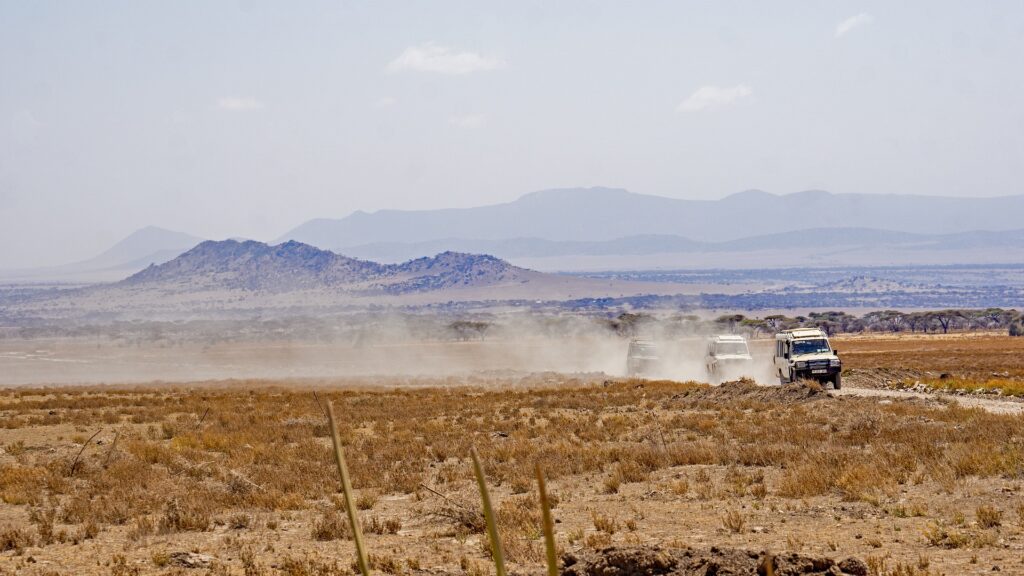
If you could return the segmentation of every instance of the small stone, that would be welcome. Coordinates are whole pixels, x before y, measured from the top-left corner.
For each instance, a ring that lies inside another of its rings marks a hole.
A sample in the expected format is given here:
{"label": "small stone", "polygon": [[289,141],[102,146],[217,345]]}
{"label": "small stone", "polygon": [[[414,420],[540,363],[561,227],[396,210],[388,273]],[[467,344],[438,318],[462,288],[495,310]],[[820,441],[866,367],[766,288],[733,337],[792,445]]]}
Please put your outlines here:
{"label": "small stone", "polygon": [[209,568],[214,558],[208,555],[191,552],[174,552],[169,555],[169,559],[171,564],[184,568]]}
{"label": "small stone", "polygon": [[859,559],[851,557],[839,562],[838,567],[842,572],[854,576],[867,576],[868,572],[868,567],[864,562]]}

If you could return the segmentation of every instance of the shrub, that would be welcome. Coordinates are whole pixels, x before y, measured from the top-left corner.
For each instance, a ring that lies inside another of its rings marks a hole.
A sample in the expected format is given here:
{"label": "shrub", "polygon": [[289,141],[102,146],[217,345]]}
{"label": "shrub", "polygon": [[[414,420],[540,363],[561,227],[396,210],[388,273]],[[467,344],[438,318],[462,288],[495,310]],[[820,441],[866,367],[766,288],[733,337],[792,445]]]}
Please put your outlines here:
{"label": "shrub", "polygon": [[1018,319],[1010,324],[1008,332],[1009,332],[1009,335],[1015,337],[1024,336],[1024,320]]}
{"label": "shrub", "polygon": [[976,518],[979,526],[983,528],[990,528],[1000,526],[1002,522],[1002,512],[994,507],[987,505],[981,505],[976,510]]}
{"label": "shrub", "polygon": [[209,514],[197,506],[191,506],[182,503],[178,498],[169,501],[159,522],[160,532],[165,533],[184,531],[204,531],[208,529],[211,522]]}
{"label": "shrub", "polygon": [[352,538],[348,522],[341,514],[331,511],[325,511],[318,520],[314,522],[312,530],[312,537],[316,540],[323,541],[327,541]]}
{"label": "shrub", "polygon": [[728,510],[723,517],[723,526],[732,533],[738,534],[744,531],[746,524],[746,518],[737,510]]}
{"label": "shrub", "polygon": [[33,544],[33,539],[29,533],[16,528],[4,528],[0,530],[0,552],[5,552],[11,550],[19,551]]}

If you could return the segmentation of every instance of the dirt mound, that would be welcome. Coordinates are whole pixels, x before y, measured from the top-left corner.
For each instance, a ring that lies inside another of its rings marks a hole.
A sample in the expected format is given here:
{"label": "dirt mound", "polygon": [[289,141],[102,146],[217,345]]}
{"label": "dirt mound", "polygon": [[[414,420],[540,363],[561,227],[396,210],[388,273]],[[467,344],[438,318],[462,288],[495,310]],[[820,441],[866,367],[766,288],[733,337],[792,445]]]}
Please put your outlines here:
{"label": "dirt mound", "polygon": [[819,383],[801,381],[780,386],[762,386],[750,379],[744,378],[739,380],[726,382],[718,386],[686,391],[672,397],[675,399],[689,401],[712,401],[716,402],[738,400],[746,400],[764,402],[806,402],[832,398]]}
{"label": "dirt mound", "polygon": [[845,370],[843,376],[845,384],[850,387],[873,389],[893,389],[903,382],[919,380],[934,375],[915,370],[900,368],[862,368]]}
{"label": "dirt mound", "polygon": [[714,547],[704,550],[690,548],[676,549],[663,549],[659,547],[610,547],[594,552],[586,552],[575,555],[570,553],[563,556],[563,576],[616,576],[669,575],[703,576],[712,575],[762,575],[773,574],[777,576],[814,575],[842,576],[865,576],[869,573],[866,564],[859,559],[849,558],[838,562],[832,559],[806,556],[793,553],[785,555],[774,556],[767,553]]}

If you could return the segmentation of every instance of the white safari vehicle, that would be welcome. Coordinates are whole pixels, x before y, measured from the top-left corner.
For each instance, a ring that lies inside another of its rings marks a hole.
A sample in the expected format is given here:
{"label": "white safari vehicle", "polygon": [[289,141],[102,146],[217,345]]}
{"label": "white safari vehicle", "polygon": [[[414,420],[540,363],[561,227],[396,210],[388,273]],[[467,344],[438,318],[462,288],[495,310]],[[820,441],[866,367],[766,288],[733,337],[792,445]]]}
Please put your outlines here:
{"label": "white safari vehicle", "polygon": [[630,342],[627,355],[627,374],[630,376],[649,376],[655,373],[660,367],[662,360],[660,347],[653,341],[635,339]]}
{"label": "white safari vehicle", "polygon": [[841,389],[841,362],[838,356],[838,351],[831,348],[827,335],[821,330],[816,328],[784,330],[776,335],[776,347],[774,355],[774,367],[782,384],[800,379],[812,379],[823,383],[830,382],[836,390]]}
{"label": "white safari vehicle", "polygon": [[746,339],[739,335],[719,335],[709,339],[705,359],[705,364],[708,375],[714,380],[720,380],[727,378],[744,376],[743,371],[749,369],[753,362]]}

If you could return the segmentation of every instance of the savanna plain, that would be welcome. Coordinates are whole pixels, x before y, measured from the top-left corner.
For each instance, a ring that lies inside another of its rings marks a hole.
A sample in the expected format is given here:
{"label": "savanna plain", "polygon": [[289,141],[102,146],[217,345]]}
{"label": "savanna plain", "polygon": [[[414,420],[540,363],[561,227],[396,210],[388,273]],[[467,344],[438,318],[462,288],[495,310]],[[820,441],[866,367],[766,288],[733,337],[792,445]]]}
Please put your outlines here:
{"label": "savanna plain", "polygon": [[[992,334],[837,337],[846,375],[842,395],[808,382],[768,387],[746,379],[713,387],[700,382],[632,379],[590,373],[488,372],[430,377],[218,380],[170,383],[5,388],[0,394],[0,575],[148,574],[273,575],[352,574],[356,555],[340,489],[324,407],[334,405],[372,566],[380,574],[486,574],[494,571],[469,454],[474,446],[482,459],[509,565],[515,573],[543,573],[544,555],[535,465],[547,476],[562,570],[599,574],[657,572],[668,555],[685,549],[690,558],[704,558],[700,574],[757,573],[729,571],[728,558],[769,554],[803,560],[807,573],[893,575],[1024,573],[1024,421],[1015,411],[985,410],[962,400],[981,396],[1014,408],[1024,381],[1024,339]],[[893,394],[857,395],[857,388]],[[924,392],[912,396],[898,393],[902,387]]]}

